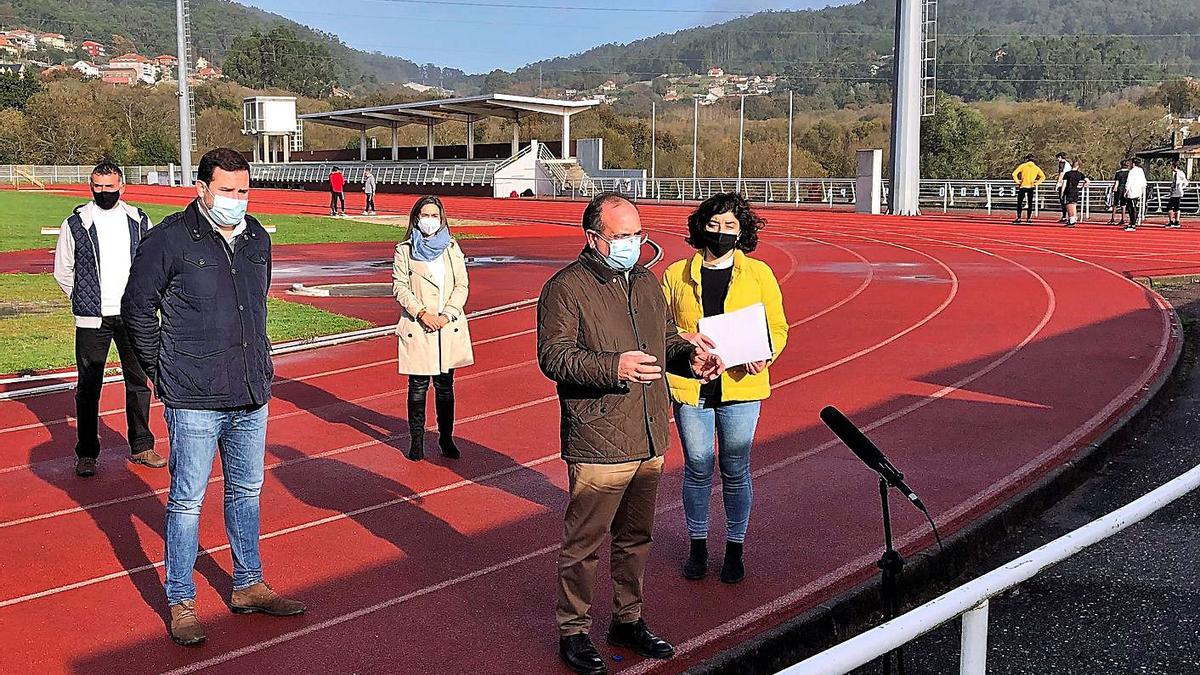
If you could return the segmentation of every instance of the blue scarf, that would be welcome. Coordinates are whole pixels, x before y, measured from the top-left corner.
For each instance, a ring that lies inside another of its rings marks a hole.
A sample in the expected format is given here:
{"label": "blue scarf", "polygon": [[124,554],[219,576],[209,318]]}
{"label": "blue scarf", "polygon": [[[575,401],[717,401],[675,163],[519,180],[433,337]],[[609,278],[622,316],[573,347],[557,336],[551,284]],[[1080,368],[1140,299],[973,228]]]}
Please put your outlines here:
{"label": "blue scarf", "polygon": [[410,239],[412,250],[412,257],[417,260],[428,262],[435,260],[445,251],[452,241],[450,235],[448,227],[444,227],[431,236],[427,237],[415,226],[411,228]]}

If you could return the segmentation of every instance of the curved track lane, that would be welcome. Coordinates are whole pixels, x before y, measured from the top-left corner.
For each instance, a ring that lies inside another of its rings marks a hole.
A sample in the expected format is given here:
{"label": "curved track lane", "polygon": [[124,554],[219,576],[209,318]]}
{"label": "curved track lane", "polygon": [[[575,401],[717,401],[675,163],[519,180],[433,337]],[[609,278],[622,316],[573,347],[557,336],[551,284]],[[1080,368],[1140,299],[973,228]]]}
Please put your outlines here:
{"label": "curved track lane", "polygon": [[[201,526],[200,609],[211,639],[201,650],[178,650],[163,636],[160,576],[165,473],[124,468],[110,451],[97,480],[76,482],[70,474],[73,429],[69,394],[0,403],[0,492],[14,497],[0,503],[0,568],[22,571],[0,578],[0,671],[259,672],[310,671],[559,672],[552,621],[554,554],[565,497],[553,389],[534,364],[533,310],[521,310],[473,322],[478,364],[459,375],[461,460],[409,463],[399,452],[407,445],[403,383],[394,370],[394,344],[384,339],[280,357],[270,430],[263,516],[263,556],[272,584],[303,596],[312,610],[297,621],[230,617],[221,604],[230,566],[214,480]],[[989,223],[861,218],[850,214],[772,211],[759,254],[782,281],[792,333],[788,349],[772,370],[775,391],[764,407],[753,463],[756,501],[748,550],[749,578],[740,586],[684,582],[676,572],[688,544],[682,521],[678,442],[672,446],[660,493],[655,551],[648,574],[648,621],[679,645],[680,657],[664,664],[628,658],[615,666],[630,672],[675,672],[871,577],[878,552],[873,480],[816,420],[819,407],[834,402],[862,425],[909,475],[946,532],[958,529],[1072,456],[1138,400],[1166,366],[1177,339],[1169,310],[1158,298],[1120,275],[1176,257],[1164,233],[1146,233],[1147,250],[1132,252],[1120,233],[998,227]],[[447,207],[462,216],[573,222],[582,205],[454,198]],[[643,218],[672,261],[687,252],[677,233],[686,209],[643,205]],[[535,295],[549,267],[512,274],[493,298],[473,283],[473,302]],[[928,529],[915,514],[897,509],[897,533],[909,554],[930,545]],[[577,231],[544,241],[546,258],[570,257],[578,248]],[[120,424],[121,392],[110,384],[103,401],[107,424]],[[606,623],[606,585],[597,591],[598,631]],[[405,199],[386,195],[388,208],[403,210]],[[713,540],[721,537],[716,493]],[[524,245],[492,240],[489,249]]]}

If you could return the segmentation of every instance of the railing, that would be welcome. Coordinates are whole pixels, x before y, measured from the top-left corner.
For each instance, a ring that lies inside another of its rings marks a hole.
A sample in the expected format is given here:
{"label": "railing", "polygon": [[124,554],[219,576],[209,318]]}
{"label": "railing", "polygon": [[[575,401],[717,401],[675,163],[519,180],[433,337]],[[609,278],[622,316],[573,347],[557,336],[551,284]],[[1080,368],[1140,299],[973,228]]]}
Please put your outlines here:
{"label": "railing", "polygon": [[[577,195],[583,197],[590,197],[603,191],[596,180],[587,175],[576,159],[557,159],[545,144],[538,144],[538,162],[544,168],[551,178],[551,192],[554,197],[568,194]],[[575,168],[579,171],[579,176],[572,176],[567,167]]]}
{"label": "railing", "polygon": [[[362,183],[364,167],[372,165],[378,184],[491,186],[496,170],[516,158],[499,162],[488,160],[444,160],[397,162],[363,162],[264,164],[252,164],[252,178],[258,182],[287,183],[325,183],[333,165],[339,166],[350,183]],[[547,192],[554,198],[588,198],[601,191],[617,191],[638,199],[687,202],[701,201],[716,193],[738,191],[739,179],[732,177],[637,179],[629,178],[571,178],[564,164],[540,144],[539,159],[551,177]],[[763,204],[852,208],[856,199],[856,181],[850,178],[742,178],[740,191],[754,202]],[[919,203],[926,213],[968,210],[1015,213],[1017,188],[1010,179],[988,180],[921,180]],[[92,166],[0,165],[0,185],[87,183]],[[1114,183],[1097,180],[1081,191],[1080,220],[1102,217],[1110,211],[1105,200]],[[127,184],[166,183],[173,167],[165,166],[123,166]],[[1144,205],[1148,214],[1164,214],[1172,187],[1169,182],[1150,182]],[[1035,212],[1059,210],[1058,196],[1052,184],[1044,184],[1035,191]],[[1200,216],[1200,181],[1187,187],[1180,207],[1184,214]],[[889,182],[883,181],[883,197],[886,205]]]}
{"label": "railing", "polygon": [[[926,213],[956,210],[980,210],[990,214],[997,211],[1015,213],[1017,189],[1010,179],[991,180],[922,180],[920,187],[920,204]],[[856,197],[855,179],[835,178],[762,179],[744,178],[740,181],[742,193],[753,202],[765,204],[785,204],[833,207],[854,205]],[[599,189],[620,191],[644,199],[667,201],[700,201],[716,193],[737,191],[739,182],[735,177],[721,178],[599,179],[594,179]],[[1110,181],[1095,181],[1082,190],[1078,213],[1081,220],[1106,215],[1111,211],[1105,200],[1115,184]],[[1151,182],[1148,186],[1145,206],[1148,213],[1165,213],[1172,186],[1167,182]],[[1058,195],[1052,185],[1043,185],[1035,191],[1035,211],[1059,211]],[[1200,184],[1192,184],[1185,191],[1180,208],[1184,213],[1200,215]],[[889,181],[883,180],[883,197],[886,205]]]}
{"label": "railing", "polygon": [[370,166],[376,178],[377,184],[481,186],[491,185],[498,165],[495,161],[433,160],[408,162],[302,163],[274,164],[257,163],[251,166],[251,177],[254,182],[306,184],[327,182],[333,166],[339,167],[348,183],[363,183],[365,167]]}
{"label": "railing", "polygon": [[911,611],[782,671],[777,675],[818,675],[846,673],[875,659],[958,617],[962,617],[960,673],[964,675],[982,675],[986,672],[987,652],[988,604],[990,599],[1022,583],[1071,556],[1114,535],[1200,487],[1200,465],[1127,505],[953,590]]}
{"label": "railing", "polygon": [[[0,185],[41,184],[83,184],[88,182],[93,165],[66,166],[50,165],[0,165]],[[126,184],[147,184],[153,178],[155,184],[165,181],[170,172],[170,166],[122,166]]]}

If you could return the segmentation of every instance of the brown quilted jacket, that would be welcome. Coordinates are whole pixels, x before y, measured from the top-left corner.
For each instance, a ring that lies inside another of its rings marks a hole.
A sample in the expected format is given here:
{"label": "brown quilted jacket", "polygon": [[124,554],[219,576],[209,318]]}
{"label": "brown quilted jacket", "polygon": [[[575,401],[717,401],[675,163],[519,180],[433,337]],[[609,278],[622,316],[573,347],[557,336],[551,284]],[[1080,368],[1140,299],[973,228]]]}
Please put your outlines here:
{"label": "brown quilted jacket", "polygon": [[669,440],[669,398],[665,378],[648,385],[631,384],[617,379],[620,353],[639,350],[656,357],[668,372],[691,378],[690,359],[695,348],[679,335],[656,277],[644,267],[635,266],[628,276],[612,270],[590,246],[580,254],[579,259],[554,275],[544,286],[538,304],[538,362],[543,373],[557,384],[561,413],[561,450],[564,461],[583,463],[619,463],[644,460],[665,453]]}

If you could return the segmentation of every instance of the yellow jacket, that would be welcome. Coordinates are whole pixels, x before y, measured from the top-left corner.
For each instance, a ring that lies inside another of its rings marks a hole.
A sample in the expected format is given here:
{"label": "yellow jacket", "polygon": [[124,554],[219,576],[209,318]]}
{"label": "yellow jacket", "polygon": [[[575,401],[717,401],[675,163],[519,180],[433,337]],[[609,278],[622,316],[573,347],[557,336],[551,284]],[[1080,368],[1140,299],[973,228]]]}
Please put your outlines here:
{"label": "yellow jacket", "polygon": [[1014,182],[1018,183],[1021,188],[1032,188],[1036,187],[1046,180],[1046,176],[1043,170],[1035,163],[1030,161],[1019,165],[1014,171],[1012,175]]}
{"label": "yellow jacket", "polygon": [[[788,325],[783,308],[781,291],[773,272],[766,263],[746,256],[741,250],[734,252],[733,270],[724,308],[727,312],[762,303],[765,307],[773,354],[772,362],[778,358],[787,342]],[[695,332],[703,315],[701,280],[702,253],[676,262],[665,269],[662,288],[680,333]],[[728,401],[753,401],[765,399],[770,395],[769,368],[756,375],[750,375],[742,366],[731,369],[722,375],[722,399]],[[672,400],[694,406],[699,402],[700,381],[668,374],[667,378]]]}

